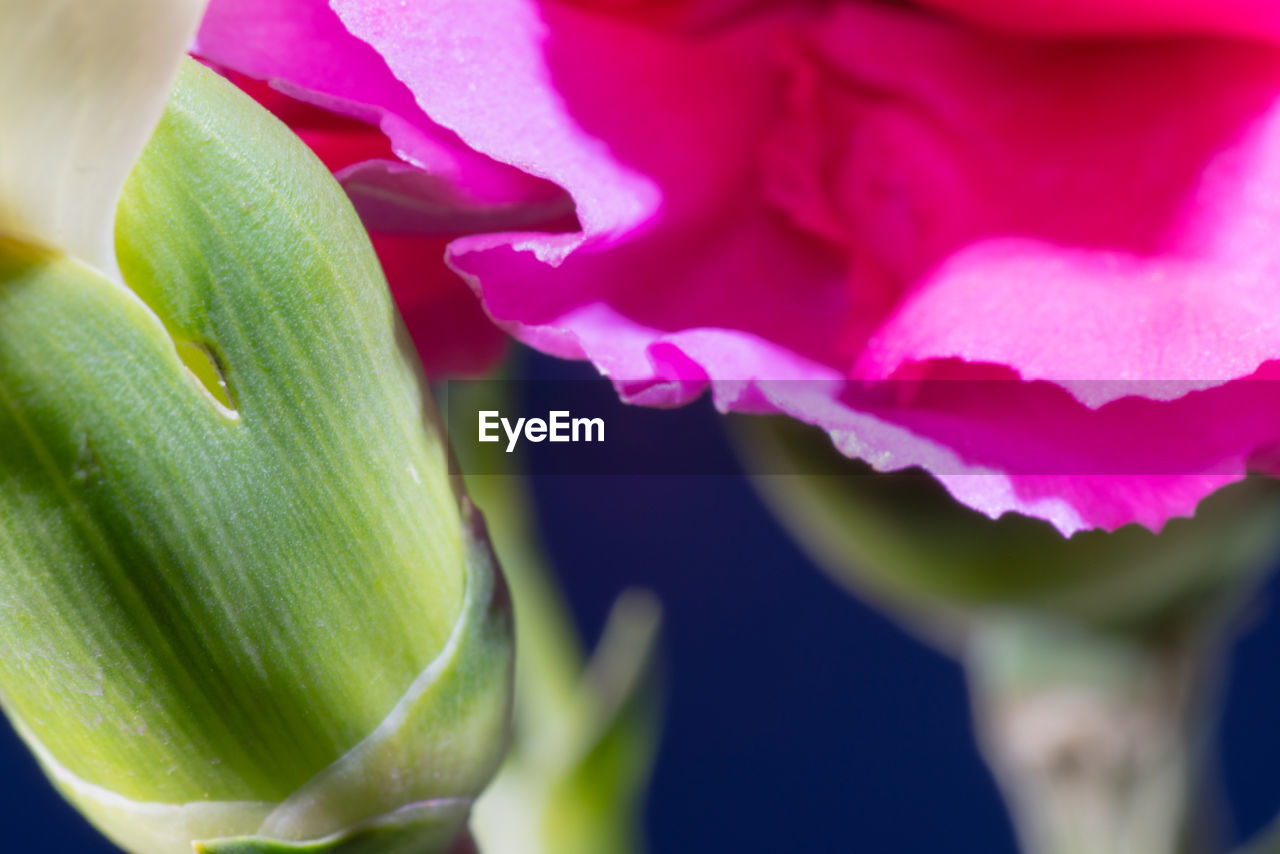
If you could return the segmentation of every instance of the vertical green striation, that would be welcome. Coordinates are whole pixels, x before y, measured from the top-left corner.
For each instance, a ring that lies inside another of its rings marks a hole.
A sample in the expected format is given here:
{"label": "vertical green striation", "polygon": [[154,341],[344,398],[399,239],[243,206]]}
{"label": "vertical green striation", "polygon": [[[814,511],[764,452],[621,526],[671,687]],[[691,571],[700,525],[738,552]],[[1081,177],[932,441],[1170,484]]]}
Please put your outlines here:
{"label": "vertical green striation", "polygon": [[446,451],[368,239],[338,185],[294,136],[232,87],[188,60],[158,129],[129,179],[117,212],[116,253],[127,290],[75,259],[20,243],[0,240],[0,686],[6,711],[60,787],[123,846],[140,854],[189,851],[195,838],[256,837],[311,841],[424,801],[462,805],[425,812],[456,825],[501,758],[506,736],[511,659],[508,605],[478,520],[447,474]]}

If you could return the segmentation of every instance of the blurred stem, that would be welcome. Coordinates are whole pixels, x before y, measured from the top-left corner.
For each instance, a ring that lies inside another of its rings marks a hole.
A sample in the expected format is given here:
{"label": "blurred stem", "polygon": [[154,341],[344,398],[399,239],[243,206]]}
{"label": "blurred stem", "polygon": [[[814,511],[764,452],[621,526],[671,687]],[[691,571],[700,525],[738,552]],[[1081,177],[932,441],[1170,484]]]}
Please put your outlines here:
{"label": "blurred stem", "polygon": [[538,720],[555,717],[576,691],[584,662],[584,654],[564,601],[543,558],[533,523],[528,481],[520,475],[468,475],[465,479],[468,492],[485,515],[496,553],[500,556],[516,608],[519,657],[517,676],[520,716]]}
{"label": "blurred stem", "polygon": [[[856,592],[884,605],[908,627],[966,661],[979,737],[1006,797],[1026,854],[1198,854],[1222,849],[1214,835],[1212,791],[1203,782],[1206,725],[1215,711],[1225,615],[1249,594],[1280,551],[1280,482],[1260,475],[1222,489],[1199,504],[1193,517],[1170,519],[1157,534],[1135,523],[1111,532],[1090,529],[1065,538],[1046,522],[1009,513],[992,520],[954,500],[942,485],[920,472],[874,473],[870,466],[843,458],[822,433],[782,418],[739,421],[739,449],[756,471],[791,473],[753,478],[765,500],[816,561]],[[1280,834],[1273,843],[1250,854],[1280,854]]]}
{"label": "blurred stem", "polygon": [[[490,538],[504,570],[514,604],[518,648],[512,749],[502,771],[476,804],[472,819],[473,845],[458,854],[608,854],[634,854],[643,848],[639,812],[658,739],[659,701],[657,661],[661,608],[653,596],[643,591],[626,590],[614,604],[601,639],[589,660],[539,540],[529,480],[511,465],[499,446],[460,442],[456,447],[469,494],[488,519]],[[449,385],[443,398],[460,412],[517,407],[510,381],[496,379]],[[507,470],[506,474],[477,474],[473,472]]]}
{"label": "blurred stem", "polygon": [[1028,854],[1207,854],[1217,849],[1206,837],[1200,783],[1205,735],[1217,695],[1213,675],[1220,648],[1217,631],[1202,624],[1142,635],[1030,618],[1004,617],[981,622],[975,629],[967,660],[980,742],[1010,806],[1023,849]]}
{"label": "blurred stem", "polygon": [[[546,561],[536,526],[529,480],[520,472],[505,474],[464,474],[467,493],[485,516],[491,541],[502,566],[512,597],[516,614],[517,652],[515,723],[517,739],[513,749],[543,751],[553,754],[562,747],[560,735],[568,728],[562,711],[574,702],[586,656],[553,573]],[[510,365],[491,379],[452,383],[447,398],[460,407],[501,409],[514,403],[506,399],[514,368]],[[459,460],[464,472],[504,470],[500,445],[455,444],[455,453],[465,448],[478,458]],[[539,732],[536,742],[519,738],[519,733]]]}
{"label": "blurred stem", "polygon": [[1280,854],[1280,819],[1275,819],[1269,826],[1259,833],[1257,837],[1237,852],[1237,854]]}

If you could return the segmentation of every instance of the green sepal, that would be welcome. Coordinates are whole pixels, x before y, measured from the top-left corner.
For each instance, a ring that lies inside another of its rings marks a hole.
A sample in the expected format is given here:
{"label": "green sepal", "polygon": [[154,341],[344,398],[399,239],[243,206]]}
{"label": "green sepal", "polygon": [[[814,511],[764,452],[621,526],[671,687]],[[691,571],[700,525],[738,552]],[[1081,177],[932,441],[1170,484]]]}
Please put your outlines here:
{"label": "green sepal", "polygon": [[468,816],[470,805],[468,801],[445,800],[403,807],[386,816],[366,822],[355,828],[316,840],[291,842],[259,837],[242,837],[194,842],[194,854],[417,854],[445,850],[458,835]]}
{"label": "green sepal", "polygon": [[748,468],[759,473],[752,479],[781,522],[832,576],[903,610],[905,618],[933,637],[949,635],[985,612],[1028,609],[1065,619],[1118,628],[1171,620],[1223,593],[1227,595],[1268,566],[1280,542],[1280,483],[1256,476],[1216,492],[1201,503],[1194,518],[1172,518],[1159,535],[1135,523],[1113,532],[1092,530],[1064,538],[1049,522],[1011,513],[994,520],[954,500],[936,480],[920,470],[878,474],[865,463],[842,456],[819,429],[782,418],[744,418],[735,422],[736,437]]}

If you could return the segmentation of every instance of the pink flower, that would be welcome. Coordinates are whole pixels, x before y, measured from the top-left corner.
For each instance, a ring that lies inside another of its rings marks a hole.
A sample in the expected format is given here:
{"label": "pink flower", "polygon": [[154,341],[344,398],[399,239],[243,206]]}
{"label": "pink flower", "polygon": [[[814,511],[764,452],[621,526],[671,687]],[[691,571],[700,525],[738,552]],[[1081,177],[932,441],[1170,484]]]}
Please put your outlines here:
{"label": "pink flower", "polygon": [[[521,340],[557,356],[590,359],[630,401],[677,406],[709,389],[721,410],[784,413],[824,427],[843,451],[884,469],[923,465],[963,501],[992,515],[1013,510],[1049,519],[1063,532],[1137,522],[1156,528],[1273,454],[1280,436],[1280,399],[1271,393],[1280,339],[1280,54],[1266,45],[1215,37],[1048,41],[983,31],[949,16],[873,2],[445,0],[331,0],[330,8],[294,0],[214,0],[198,46],[204,55],[321,106],[380,125],[399,157],[470,210],[483,231],[450,242],[449,263],[479,291],[490,316]],[[1267,2],[1053,4],[1066,31],[1212,29],[1270,37],[1280,34]],[[557,186],[572,198],[578,220],[560,233],[510,221],[509,211],[562,202]],[[1017,24],[1016,3],[938,0]]]}

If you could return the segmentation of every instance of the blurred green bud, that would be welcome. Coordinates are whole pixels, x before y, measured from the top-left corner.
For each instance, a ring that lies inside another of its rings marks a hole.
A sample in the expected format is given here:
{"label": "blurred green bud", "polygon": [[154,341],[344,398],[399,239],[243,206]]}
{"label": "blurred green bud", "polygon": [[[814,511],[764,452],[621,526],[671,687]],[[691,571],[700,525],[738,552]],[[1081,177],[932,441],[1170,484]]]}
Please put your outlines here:
{"label": "blurred green bud", "polygon": [[897,608],[908,621],[936,640],[967,633],[973,621],[995,611],[1031,611],[1054,618],[1119,629],[1179,619],[1184,613],[1217,604],[1270,565],[1280,547],[1280,483],[1258,476],[1224,489],[1203,501],[1194,518],[1171,520],[1159,535],[1135,524],[1113,532],[1085,531],[1066,539],[1047,522],[1011,513],[994,520],[955,501],[935,479],[919,470],[881,475],[862,462],[842,457],[819,430],[786,418],[753,418],[736,422],[738,445],[751,471],[796,473],[756,475],[757,490],[801,545],[834,577]]}
{"label": "blurred green bud", "polygon": [[1192,519],[1171,519],[1159,535],[1135,524],[1113,532],[1087,531],[1065,538],[1046,522],[1012,514],[994,520],[955,501],[937,481],[920,470],[886,475],[840,455],[819,430],[779,418],[738,423],[741,450],[751,470],[795,473],[756,476],[757,488],[780,520],[831,576],[886,606],[908,626],[962,660],[967,672],[980,745],[1003,790],[1024,851],[1162,853],[1199,849],[1204,733],[1216,695],[1213,675],[1230,609],[1274,560],[1280,541],[1280,483],[1255,477],[1221,490],[1203,501]]}
{"label": "blurred green bud", "polygon": [[[521,629],[521,663],[516,700],[515,740],[506,764],[477,804],[472,828],[484,854],[638,854],[643,851],[642,808],[658,740],[660,703],[658,645],[661,610],[656,598],[644,590],[627,590],[615,602],[599,646],[567,691],[531,685],[536,668],[524,669],[526,633]],[[527,600],[516,597],[516,608],[523,627]]]}
{"label": "blurred green bud", "polygon": [[446,449],[367,237],[339,186],[292,134],[230,85],[188,60],[155,133],[128,180],[116,210],[114,260],[75,254],[55,239],[0,241],[0,686],[5,711],[60,791],[118,844],[136,854],[391,854],[445,851],[464,826],[472,802],[499,765],[507,739],[512,657],[509,603],[479,518],[448,474]]}

